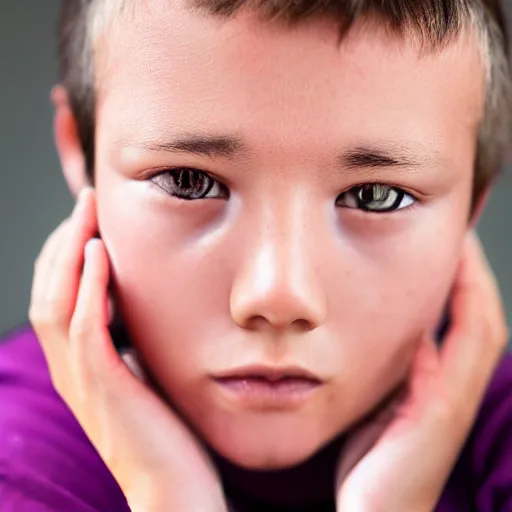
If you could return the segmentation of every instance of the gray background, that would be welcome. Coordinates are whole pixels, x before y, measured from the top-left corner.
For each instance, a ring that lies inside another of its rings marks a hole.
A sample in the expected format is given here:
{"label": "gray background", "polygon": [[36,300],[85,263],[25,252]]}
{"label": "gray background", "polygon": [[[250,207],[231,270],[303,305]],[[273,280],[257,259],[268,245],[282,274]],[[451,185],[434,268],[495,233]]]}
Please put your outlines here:
{"label": "gray background", "polygon": [[[0,249],[0,333],[12,328],[26,321],[34,260],[47,236],[68,213],[72,205],[72,199],[64,183],[52,141],[52,115],[48,94],[57,75],[55,52],[55,26],[59,2],[55,0],[0,0]],[[510,168],[496,189],[480,224],[479,230],[492,265],[498,276],[510,323],[512,318],[512,168]],[[512,0],[507,0],[507,8],[512,12]]]}

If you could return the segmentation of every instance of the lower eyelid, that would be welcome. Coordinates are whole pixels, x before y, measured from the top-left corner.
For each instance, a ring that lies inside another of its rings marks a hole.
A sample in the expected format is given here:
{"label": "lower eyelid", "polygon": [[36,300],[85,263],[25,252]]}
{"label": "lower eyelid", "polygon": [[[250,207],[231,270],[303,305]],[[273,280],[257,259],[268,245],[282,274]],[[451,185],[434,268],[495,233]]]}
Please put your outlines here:
{"label": "lower eyelid", "polygon": [[384,223],[403,222],[410,218],[418,209],[420,205],[416,202],[406,207],[396,210],[379,212],[367,211],[357,208],[345,208],[341,207],[338,209],[340,218],[349,221],[371,223],[379,224]]}

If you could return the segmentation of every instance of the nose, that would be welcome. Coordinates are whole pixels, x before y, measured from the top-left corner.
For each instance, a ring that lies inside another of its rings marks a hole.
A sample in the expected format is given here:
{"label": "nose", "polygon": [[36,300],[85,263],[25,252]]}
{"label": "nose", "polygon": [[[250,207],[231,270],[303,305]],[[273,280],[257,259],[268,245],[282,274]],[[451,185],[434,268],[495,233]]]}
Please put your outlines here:
{"label": "nose", "polygon": [[269,329],[271,330],[296,329],[307,332],[318,327],[325,321],[326,311],[325,299],[315,268],[316,264],[311,242],[313,237],[308,237],[307,228],[295,219],[288,223],[288,229],[267,229],[254,244],[247,244],[244,259],[236,274],[231,293],[230,302],[231,316],[238,325],[246,329],[255,330]]}

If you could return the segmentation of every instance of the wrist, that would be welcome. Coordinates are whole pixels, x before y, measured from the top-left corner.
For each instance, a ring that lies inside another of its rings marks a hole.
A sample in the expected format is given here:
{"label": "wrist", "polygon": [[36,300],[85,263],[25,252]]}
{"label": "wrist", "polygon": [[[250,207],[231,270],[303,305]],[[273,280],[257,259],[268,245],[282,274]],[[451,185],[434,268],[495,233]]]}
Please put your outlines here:
{"label": "wrist", "polygon": [[398,511],[417,512],[433,512],[435,507],[425,505],[425,501],[420,505],[416,500],[415,505],[405,505],[399,504],[397,499],[388,497],[388,499],[372,499],[371,496],[363,495],[356,496],[345,496],[336,500],[336,512],[394,512]]}
{"label": "wrist", "polygon": [[187,503],[186,505],[183,501],[169,500],[158,500],[160,501],[146,502],[142,503],[138,501],[137,502],[129,501],[128,504],[130,512],[181,512],[185,510],[188,512],[229,512],[226,507],[219,504],[215,505],[211,503],[199,503],[193,504]]}
{"label": "wrist", "polygon": [[181,488],[180,490],[173,492],[171,490],[162,492],[138,492],[125,495],[131,512],[182,512],[185,510],[188,512],[228,512],[222,489],[213,496],[209,493],[196,492],[185,496]]}

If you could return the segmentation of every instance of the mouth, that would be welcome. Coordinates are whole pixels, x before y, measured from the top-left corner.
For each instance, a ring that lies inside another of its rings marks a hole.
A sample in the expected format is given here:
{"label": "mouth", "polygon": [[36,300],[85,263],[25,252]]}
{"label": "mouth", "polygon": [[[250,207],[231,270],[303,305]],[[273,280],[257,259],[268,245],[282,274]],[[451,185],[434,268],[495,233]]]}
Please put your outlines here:
{"label": "mouth", "polygon": [[237,369],[213,378],[222,389],[227,397],[247,407],[265,410],[282,410],[298,407],[308,400],[311,396],[323,383],[321,379],[307,370],[297,367],[287,367],[251,366]]}

